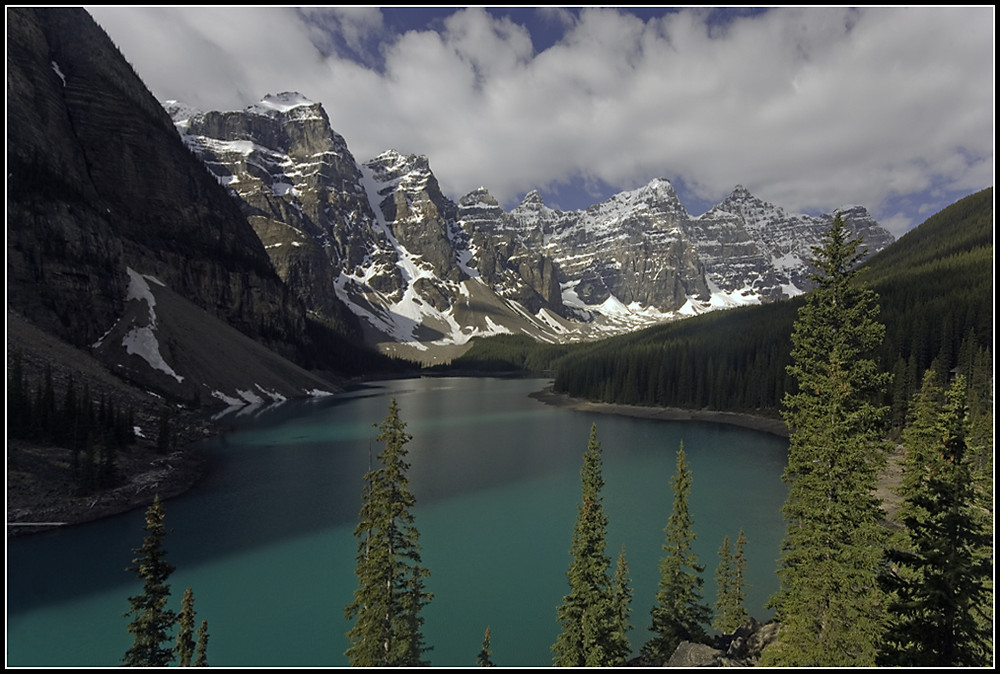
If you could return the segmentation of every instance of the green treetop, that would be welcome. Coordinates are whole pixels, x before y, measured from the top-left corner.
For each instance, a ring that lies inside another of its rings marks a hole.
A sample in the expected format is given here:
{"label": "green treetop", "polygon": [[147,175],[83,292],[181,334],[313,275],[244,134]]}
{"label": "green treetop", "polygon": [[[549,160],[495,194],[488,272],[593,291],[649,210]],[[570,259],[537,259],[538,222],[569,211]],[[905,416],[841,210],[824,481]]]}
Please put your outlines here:
{"label": "green treetop", "polygon": [[481,650],[477,657],[477,665],[481,667],[492,667],[496,665],[492,662],[491,637],[491,631],[490,626],[487,627],[484,634],[484,638]]}
{"label": "green treetop", "polygon": [[631,655],[631,645],[628,639],[628,633],[632,627],[630,620],[633,592],[626,557],[625,546],[623,545],[618,557],[612,586],[615,617],[614,628],[611,637],[614,652],[620,655],[623,660]]}
{"label": "green treetop", "polygon": [[721,633],[731,633],[746,622],[749,617],[744,607],[746,595],[746,585],[744,579],[746,571],[746,563],[744,554],[745,538],[744,533],[741,529],[736,544],[735,554],[731,549],[729,537],[725,537],[719,552],[719,564],[716,571],[717,591],[717,601],[715,605],[713,627]]}
{"label": "green treetop", "polygon": [[556,611],[562,628],[552,649],[555,653],[553,661],[556,666],[610,666],[623,664],[629,653],[628,641],[621,629],[621,594],[616,604],[615,589],[609,576],[610,559],[605,555],[607,516],[603,509],[601,492],[603,487],[601,448],[596,436],[596,424],[592,429],[581,472],[582,493],[570,551],[571,561],[567,574],[570,590]]}
{"label": "green treetop", "polygon": [[197,631],[197,640],[195,650],[195,657],[193,666],[198,667],[208,667],[207,654],[207,646],[209,637],[208,632],[207,621],[203,619]]}
{"label": "green treetop", "polygon": [[665,529],[664,555],[659,564],[660,578],[655,606],[651,609],[652,624],[650,630],[655,634],[642,648],[643,658],[650,663],[662,663],[669,659],[681,641],[706,642],[708,638],[704,627],[712,616],[709,607],[701,603],[704,567],[698,564],[697,556],[691,548],[696,537],[688,505],[693,480],[682,444],[677,453],[677,472],[671,480],[673,495],[673,507]]}
{"label": "green treetop", "polygon": [[905,448],[901,485],[898,491],[903,498],[899,514],[903,518],[911,515],[924,514],[914,512],[915,505],[907,496],[916,493],[926,486],[935,453],[939,451],[944,431],[941,427],[940,410],[944,397],[944,393],[934,368],[930,368],[924,374],[920,390],[914,395],[909,407],[909,420],[903,430],[902,443]]}
{"label": "green treetop", "polygon": [[889,607],[891,622],[880,656],[880,664],[925,667],[987,667],[992,665],[992,537],[988,528],[987,507],[973,480],[967,443],[969,424],[965,377],[957,377],[941,405],[936,379],[928,375],[913,407],[918,411],[904,434],[908,456],[901,493],[905,500],[907,543],[903,549],[889,550],[890,572],[886,574],[886,588],[893,592]]}
{"label": "green treetop", "polygon": [[185,667],[190,666],[196,645],[194,624],[195,620],[194,601],[192,588],[187,588],[182,599],[182,607],[177,619],[178,632],[174,650],[177,655],[179,666]]}
{"label": "green treetop", "polygon": [[778,572],[780,588],[771,601],[782,627],[779,641],[764,653],[763,664],[789,666],[872,666],[884,625],[884,606],[877,578],[884,540],[881,504],[873,495],[879,470],[884,464],[883,422],[887,410],[874,402],[886,388],[888,376],[881,371],[873,358],[886,330],[877,320],[879,309],[875,293],[852,282],[861,253],[860,239],[851,237],[839,213],[814,251],[815,287],[799,312],[792,334],[792,364],[787,368],[797,385],[797,392],[785,394],[783,415],[791,432],[788,463],[782,479],[790,486],[783,512],[787,527]]}
{"label": "green treetop", "polygon": [[130,609],[122,615],[134,617],[126,629],[134,638],[133,644],[127,651],[122,660],[126,666],[145,666],[160,667],[167,666],[173,658],[170,633],[176,619],[176,613],[166,607],[170,591],[168,580],[175,568],[166,560],[163,545],[166,534],[162,504],[157,496],[146,512],[145,537],[142,546],[134,550],[136,556],[127,570],[132,571],[143,581],[143,593],[129,598]]}
{"label": "green treetop", "polygon": [[422,658],[425,651],[420,611],[433,597],[423,587],[429,572],[421,564],[419,536],[411,510],[416,502],[408,487],[405,444],[413,437],[405,432],[405,423],[400,420],[396,401],[392,400],[388,415],[379,427],[378,441],[386,443],[378,458],[381,466],[366,475],[360,519],[355,531],[358,542],[356,569],[359,586],[355,591],[353,601],[345,607],[345,618],[356,621],[348,633],[350,645],[346,652],[351,665],[392,667],[426,665]]}

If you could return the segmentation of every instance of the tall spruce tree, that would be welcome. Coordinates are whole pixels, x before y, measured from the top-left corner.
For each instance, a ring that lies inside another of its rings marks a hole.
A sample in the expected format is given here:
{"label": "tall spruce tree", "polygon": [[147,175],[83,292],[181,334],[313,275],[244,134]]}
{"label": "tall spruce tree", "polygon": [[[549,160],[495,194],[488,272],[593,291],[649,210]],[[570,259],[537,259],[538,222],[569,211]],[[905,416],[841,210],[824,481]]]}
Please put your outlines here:
{"label": "tall spruce tree", "polygon": [[605,553],[608,518],[603,508],[601,492],[604,486],[601,449],[596,434],[596,425],[592,425],[581,471],[582,500],[579,506],[570,552],[571,560],[567,575],[570,591],[556,610],[562,629],[551,649],[555,652],[553,661],[556,666],[610,666],[623,664],[628,654],[627,646],[623,654],[618,614],[612,581],[609,577],[610,560]]}
{"label": "tall spruce tree", "polygon": [[208,667],[207,652],[207,648],[209,637],[208,633],[207,620],[202,620],[196,634],[197,638],[195,649],[195,658],[193,664],[196,667]]}
{"label": "tall spruce tree", "polygon": [[400,419],[397,403],[393,398],[387,417],[379,426],[377,440],[386,444],[378,458],[381,466],[366,474],[359,524],[354,532],[359,542],[355,568],[359,586],[355,591],[353,601],[345,607],[345,618],[356,621],[347,634],[351,645],[345,652],[352,666],[377,666],[390,667],[427,665],[422,656],[429,648],[424,645],[421,610],[433,597],[424,588],[424,583],[430,572],[421,565],[419,535],[412,512],[415,500],[408,487],[405,444],[412,438],[405,430],[405,423]]}
{"label": "tall spruce tree", "polygon": [[893,594],[889,607],[891,622],[880,656],[881,664],[926,667],[984,667],[992,665],[991,606],[992,538],[987,527],[986,510],[973,480],[966,439],[969,433],[969,417],[966,399],[966,379],[959,375],[948,390],[945,403],[934,408],[933,401],[939,401],[941,390],[932,374],[927,376],[914,404],[916,414],[903,436],[908,454],[901,491],[906,506],[904,510],[908,542],[904,549],[892,549],[887,554],[892,571],[886,575],[886,586]]}
{"label": "tall spruce tree", "polygon": [[633,591],[626,558],[625,546],[623,545],[619,554],[613,579],[613,596],[615,620],[614,628],[611,637],[613,659],[620,664],[626,661],[631,655],[631,645],[628,638],[628,634],[632,627],[630,620]]}
{"label": "tall spruce tree", "polygon": [[925,516],[926,512],[919,512],[919,507],[908,496],[918,493],[925,487],[931,469],[934,464],[934,452],[940,452],[940,446],[943,440],[943,431],[940,425],[940,412],[944,398],[944,391],[939,381],[935,368],[929,368],[924,374],[919,391],[915,393],[909,407],[909,419],[903,430],[902,441],[905,451],[901,482],[898,492],[902,499],[899,516],[903,519],[910,516]]}
{"label": "tall spruce tree", "polygon": [[184,667],[191,666],[192,659],[196,646],[194,625],[195,617],[193,592],[192,588],[187,588],[182,598],[181,610],[177,618],[178,631],[174,651],[177,655],[178,665]]}
{"label": "tall spruce tree", "polygon": [[496,665],[492,662],[491,637],[491,629],[488,625],[484,634],[484,639],[481,648],[481,650],[477,657],[477,665],[481,667],[492,667]]}
{"label": "tall spruce tree", "polygon": [[746,622],[749,617],[745,609],[746,587],[745,581],[746,563],[744,553],[746,538],[741,528],[734,553],[731,547],[729,537],[725,536],[719,551],[719,564],[716,571],[717,591],[717,600],[715,605],[713,627],[721,633],[731,633]]}
{"label": "tall spruce tree", "polygon": [[746,590],[751,586],[746,583],[747,564],[746,555],[746,549],[747,539],[743,530],[744,529],[740,529],[737,539],[735,550],[734,561],[735,573],[732,585],[735,589],[735,600],[734,604],[738,607],[737,614],[740,618],[741,625],[750,617],[745,608],[746,596]]}
{"label": "tall spruce tree", "polygon": [[853,282],[856,266],[863,256],[860,238],[852,238],[839,213],[814,250],[815,287],[800,310],[792,334],[792,364],[787,368],[797,385],[797,392],[785,394],[783,415],[791,432],[788,463],[782,479],[790,486],[783,513],[787,529],[778,570],[780,588],[770,601],[781,624],[780,641],[765,651],[762,664],[790,666],[872,666],[884,626],[884,604],[877,579],[884,541],[881,504],[873,495],[878,473],[884,462],[883,427],[887,409],[875,403],[886,389],[888,375],[882,372],[873,357],[886,331],[877,319],[879,308],[875,292]]}
{"label": "tall spruce tree", "polygon": [[136,556],[127,570],[132,571],[143,581],[143,593],[129,598],[130,609],[123,616],[134,616],[126,631],[134,637],[133,645],[126,652],[122,660],[126,666],[140,666],[163,667],[169,664],[173,656],[170,632],[176,620],[176,613],[166,607],[170,591],[168,580],[175,568],[166,559],[166,552],[163,547],[166,531],[164,525],[164,512],[160,499],[156,496],[146,512],[145,537],[142,546],[133,550]]}
{"label": "tall spruce tree", "polygon": [[673,505],[665,530],[665,542],[662,547],[664,554],[659,564],[660,578],[655,606],[651,609],[652,624],[650,628],[654,635],[642,648],[643,659],[650,664],[662,664],[668,660],[681,641],[707,642],[708,638],[704,625],[708,624],[711,614],[709,607],[701,603],[704,567],[698,564],[697,556],[691,548],[696,537],[688,505],[693,480],[682,443],[677,454],[676,473],[672,479]]}
{"label": "tall spruce tree", "polygon": [[732,594],[731,590],[733,578],[734,559],[728,534],[726,535],[718,552],[719,562],[716,571],[717,599],[714,609],[714,616],[712,625],[717,631],[724,633],[731,630],[726,615],[727,605],[731,600]]}

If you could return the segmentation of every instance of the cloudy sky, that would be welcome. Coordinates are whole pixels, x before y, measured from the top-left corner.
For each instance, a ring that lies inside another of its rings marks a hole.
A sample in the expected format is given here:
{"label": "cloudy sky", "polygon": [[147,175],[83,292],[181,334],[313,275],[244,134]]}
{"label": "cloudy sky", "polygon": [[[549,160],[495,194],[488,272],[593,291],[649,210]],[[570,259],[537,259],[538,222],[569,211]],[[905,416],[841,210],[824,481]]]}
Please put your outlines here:
{"label": "cloudy sky", "polygon": [[855,203],[864,205],[897,236],[959,198],[994,184],[994,7],[948,8],[784,8],[765,10],[690,8],[509,8],[455,7],[248,8],[88,7],[160,101],[177,99],[204,110],[240,110],[268,94],[294,90],[321,104],[359,162],[388,149],[426,155],[445,193],[454,199],[484,185],[510,210],[531,189],[539,189],[549,206],[579,209],[658,177],[670,179],[690,214],[701,214],[741,183],[758,197],[795,212],[820,213]]}

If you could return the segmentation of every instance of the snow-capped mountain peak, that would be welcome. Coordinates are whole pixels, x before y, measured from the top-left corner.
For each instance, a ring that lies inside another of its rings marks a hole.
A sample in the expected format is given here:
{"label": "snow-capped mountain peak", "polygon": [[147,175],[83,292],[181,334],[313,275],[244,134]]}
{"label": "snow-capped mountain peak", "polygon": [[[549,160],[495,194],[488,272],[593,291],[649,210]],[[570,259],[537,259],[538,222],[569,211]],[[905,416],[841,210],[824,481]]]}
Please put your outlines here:
{"label": "snow-capped mountain peak", "polygon": [[162,105],[168,114],[174,122],[174,124],[180,128],[186,128],[188,120],[203,113],[200,110],[183,102],[175,100],[167,100]]}
{"label": "snow-capped mountain peak", "polygon": [[316,106],[319,105],[298,92],[284,92],[274,95],[269,94],[264,97],[256,104],[249,106],[247,110],[253,112],[265,113],[271,111],[282,113],[287,113],[295,108]]}
{"label": "snow-capped mountain peak", "polygon": [[[520,331],[551,342],[593,338],[717,308],[779,299],[807,290],[806,260],[833,216],[790,215],[738,185],[725,200],[699,217],[689,216],[670,181],[660,177],[580,211],[565,212],[548,207],[537,190],[528,192],[517,207],[506,213],[484,186],[454,202],[442,193],[426,156],[388,150],[362,165],[354,160],[344,139],[332,130],[322,106],[297,92],[269,95],[240,113],[200,113],[173,101],[166,105],[188,144],[242,203],[279,273],[316,313],[358,316],[371,342],[405,343],[422,351],[465,345],[472,336]],[[876,251],[892,239],[862,208],[850,208],[843,215]]]}

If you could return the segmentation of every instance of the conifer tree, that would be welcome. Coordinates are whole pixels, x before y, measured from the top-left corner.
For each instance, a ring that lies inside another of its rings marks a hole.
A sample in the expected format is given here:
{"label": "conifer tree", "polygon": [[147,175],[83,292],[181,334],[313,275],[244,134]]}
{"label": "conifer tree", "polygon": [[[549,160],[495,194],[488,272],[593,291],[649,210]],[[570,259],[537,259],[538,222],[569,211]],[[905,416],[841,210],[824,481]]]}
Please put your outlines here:
{"label": "conifer tree", "polygon": [[909,454],[907,477],[900,490],[907,504],[905,522],[909,540],[905,549],[891,549],[887,555],[893,570],[886,578],[887,588],[894,592],[889,608],[892,621],[880,657],[881,664],[926,667],[983,667],[992,665],[990,615],[984,615],[993,601],[989,587],[992,568],[992,541],[969,465],[966,439],[969,431],[965,378],[959,375],[947,392],[946,402],[935,410],[930,402],[938,399],[939,388],[933,375],[928,375],[913,407],[918,411],[903,437]]}
{"label": "conifer tree", "polygon": [[351,666],[378,666],[391,667],[426,665],[422,658],[426,648],[423,639],[421,610],[433,597],[424,588],[424,580],[430,574],[421,564],[419,536],[411,510],[416,502],[408,487],[405,444],[413,437],[405,432],[405,423],[400,419],[397,404],[393,398],[387,418],[379,425],[378,441],[386,444],[378,457],[381,467],[367,473],[359,524],[354,531],[359,543],[355,570],[360,586],[355,590],[353,601],[345,607],[345,617],[355,622],[347,634],[351,645],[346,652]]}
{"label": "conifer tree", "polygon": [[660,578],[655,606],[651,609],[652,624],[650,629],[654,634],[641,650],[645,661],[651,664],[667,662],[681,641],[706,642],[708,638],[704,628],[711,616],[710,609],[701,603],[704,567],[699,564],[691,546],[696,538],[688,505],[692,484],[692,477],[682,443],[677,454],[677,472],[671,480],[673,495],[673,507],[665,529],[666,540],[662,547],[664,555],[659,564]]}
{"label": "conifer tree", "polygon": [[477,657],[477,665],[481,667],[492,667],[496,665],[492,662],[491,639],[491,630],[489,625],[485,631],[483,643],[480,652]]}
{"label": "conifer tree", "polygon": [[884,541],[881,504],[873,495],[878,472],[884,464],[883,424],[887,409],[874,402],[886,391],[887,377],[873,359],[886,329],[877,321],[878,299],[872,291],[851,281],[862,255],[859,238],[852,239],[839,213],[814,251],[814,288],[799,311],[792,335],[792,363],[787,370],[797,384],[797,392],[785,394],[783,415],[791,432],[788,463],[782,479],[790,486],[783,512],[787,528],[778,569],[780,588],[770,601],[782,626],[779,641],[764,652],[762,664],[788,666],[872,666],[884,626],[883,600],[877,580]]}
{"label": "conifer tree", "polygon": [[619,555],[613,580],[613,593],[615,624],[612,634],[611,643],[612,660],[620,664],[624,663],[631,654],[631,645],[628,638],[628,634],[632,627],[630,620],[633,592],[626,557],[625,548],[623,544]]}
{"label": "conifer tree", "polygon": [[605,553],[608,518],[603,508],[601,491],[603,487],[601,447],[596,435],[596,425],[592,425],[581,471],[582,503],[578,506],[578,516],[575,524],[571,548],[571,560],[567,575],[570,591],[556,610],[562,629],[551,649],[555,652],[553,661],[556,666],[608,666],[622,664],[624,660],[619,641],[615,633],[618,622],[613,588],[609,576],[610,560]]}
{"label": "conifer tree", "polygon": [[75,379],[72,373],[68,377],[67,387],[64,400],[58,432],[59,436],[58,440],[65,446],[70,448],[74,447],[77,440],[75,436],[77,418],[79,413],[76,396]]}
{"label": "conifer tree", "polygon": [[737,539],[735,554],[731,549],[729,537],[725,536],[719,551],[719,564],[716,571],[717,591],[717,600],[715,605],[713,627],[721,633],[731,633],[747,621],[749,617],[744,607],[746,586],[744,580],[746,565],[744,554],[744,548],[746,541],[742,528]]}
{"label": "conifer tree", "polygon": [[740,529],[737,539],[735,550],[734,564],[735,568],[735,580],[733,584],[735,588],[736,605],[738,606],[738,613],[740,617],[740,624],[745,623],[749,616],[745,609],[746,595],[746,590],[750,587],[746,582],[747,565],[746,556],[746,549],[747,539],[743,530],[744,529]]}
{"label": "conifer tree", "polygon": [[992,502],[993,486],[993,470],[994,466],[993,455],[994,434],[993,411],[993,375],[992,358],[989,352],[981,350],[976,355],[976,362],[967,378],[969,382],[968,400],[970,409],[969,420],[969,434],[967,439],[970,467],[977,479],[977,483],[986,490],[983,495],[987,502]]}
{"label": "conifer tree", "polygon": [[193,666],[198,667],[208,667],[207,654],[207,646],[209,638],[207,624],[207,620],[203,620],[200,625],[197,631],[197,640],[195,650],[195,658]]}
{"label": "conifer tree", "polygon": [[132,571],[143,581],[143,593],[129,598],[130,609],[122,615],[133,618],[126,631],[134,637],[134,641],[123,657],[123,663],[127,666],[141,666],[164,667],[172,660],[173,650],[169,633],[176,620],[176,613],[166,607],[170,591],[168,580],[175,568],[166,560],[166,552],[163,547],[166,531],[164,527],[164,511],[158,495],[146,511],[145,538],[142,546],[133,550],[136,556],[127,570]]}
{"label": "conifer tree", "polygon": [[725,619],[727,604],[731,599],[731,589],[733,578],[734,561],[728,534],[726,535],[718,552],[719,562],[716,571],[717,599],[714,609],[714,617],[712,625],[717,631],[724,633],[729,631],[729,622]]}
{"label": "conifer tree", "polygon": [[79,474],[78,485],[78,493],[85,496],[95,490],[97,481],[97,469],[95,465],[95,449],[93,435],[89,430],[84,437],[83,444],[83,464]]}
{"label": "conifer tree", "polygon": [[902,441],[906,451],[903,462],[903,469],[899,494],[903,499],[900,506],[900,518],[927,514],[914,512],[917,507],[907,496],[918,493],[925,485],[932,465],[935,452],[939,452],[942,441],[939,414],[943,401],[944,393],[934,368],[929,368],[924,374],[920,389],[914,396],[909,408],[910,418],[903,430]]}
{"label": "conifer tree", "polygon": [[187,588],[182,599],[182,607],[177,619],[178,632],[174,651],[177,656],[179,666],[185,667],[190,666],[196,645],[194,633],[194,624],[195,620],[194,601],[192,588]]}
{"label": "conifer tree", "polygon": [[43,439],[45,426],[42,399],[42,390],[40,382],[35,388],[29,406],[31,411],[30,420],[30,426],[28,430],[28,437],[33,440],[37,441]]}
{"label": "conifer tree", "polygon": [[97,467],[97,482],[99,487],[106,488],[113,486],[117,477],[117,471],[116,462],[117,454],[113,435],[107,434],[104,442],[100,448],[99,459]]}

